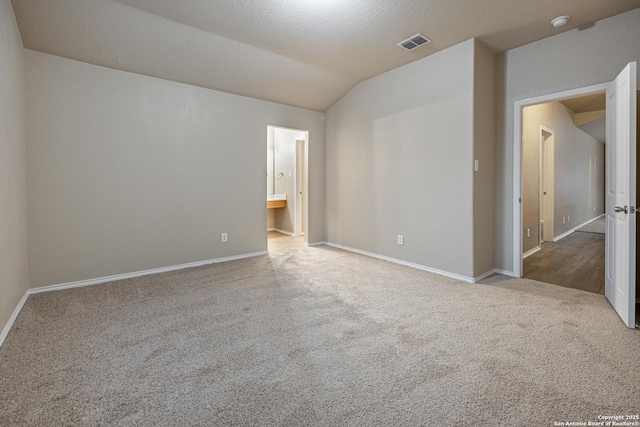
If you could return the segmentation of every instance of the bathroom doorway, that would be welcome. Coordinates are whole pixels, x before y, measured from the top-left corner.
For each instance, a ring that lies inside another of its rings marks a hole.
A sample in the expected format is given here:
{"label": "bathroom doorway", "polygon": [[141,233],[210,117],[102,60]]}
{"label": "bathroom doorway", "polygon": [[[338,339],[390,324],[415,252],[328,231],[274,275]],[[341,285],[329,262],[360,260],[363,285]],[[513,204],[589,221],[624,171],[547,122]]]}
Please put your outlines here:
{"label": "bathroom doorway", "polygon": [[308,131],[272,126],[267,126],[267,240],[269,252],[281,250],[305,245],[308,220],[308,208]]}

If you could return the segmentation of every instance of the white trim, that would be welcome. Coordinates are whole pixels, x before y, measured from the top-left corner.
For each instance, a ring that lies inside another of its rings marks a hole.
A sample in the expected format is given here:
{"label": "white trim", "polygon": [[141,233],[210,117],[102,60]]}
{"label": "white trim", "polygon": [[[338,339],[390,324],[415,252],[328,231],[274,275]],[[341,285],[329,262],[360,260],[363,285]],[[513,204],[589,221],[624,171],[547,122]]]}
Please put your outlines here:
{"label": "white trim", "polygon": [[556,242],[568,236],[574,232],[578,229],[590,223],[603,216],[604,216],[604,214],[590,220],[583,223],[583,224],[579,225],[568,231],[558,236],[554,237],[553,241]]}
{"label": "white trim", "polygon": [[261,251],[252,253],[207,260],[194,262],[171,266],[110,276],[59,284],[29,289],[29,294],[34,294],[44,292],[81,287],[133,278],[147,275],[156,274],[205,265],[230,261],[265,255],[267,255],[268,251]]}
{"label": "white trim", "polygon": [[325,241],[319,241],[317,242],[305,242],[304,245],[306,247],[312,247],[324,245],[327,245],[327,242]]}
{"label": "white trim", "polygon": [[270,231],[275,231],[284,234],[294,237],[298,237],[292,232],[283,230],[282,229],[274,228],[274,229]]}
{"label": "white trim", "polygon": [[273,231],[277,231],[276,230],[275,228],[267,228],[267,232]]}
{"label": "white trim", "polygon": [[536,246],[525,253],[523,255],[523,259],[524,259],[537,252],[541,250],[541,248],[540,246]]}
{"label": "white trim", "polygon": [[555,237],[554,236],[553,242],[557,242],[573,233],[574,232],[576,231],[576,228],[570,230]]}
{"label": "white trim", "polygon": [[351,252],[357,253],[363,255],[410,267],[459,280],[470,283],[475,283],[475,279],[470,277],[464,276],[425,266],[377,254],[345,246],[331,242],[327,242],[326,245]]}
{"label": "white trim", "polygon": [[195,262],[141,271],[104,277],[41,287],[28,289],[23,296],[0,334],[0,347],[2,345],[25,303],[29,295],[65,289],[75,288],[116,281],[148,275],[155,274],[189,268],[205,265],[230,261],[265,255],[268,255],[267,251],[256,252]]}
{"label": "white trim", "polygon": [[472,283],[477,283],[482,280],[486,278],[491,276],[496,273],[495,269],[492,269],[474,278]]}
{"label": "white trim", "polygon": [[504,270],[498,269],[494,269],[494,273],[499,274],[506,276],[517,278],[517,276],[513,273],[515,272]]}
{"label": "white trim", "polygon": [[522,224],[522,213],[520,200],[522,192],[522,109],[527,106],[533,105],[589,94],[606,91],[609,84],[608,82],[589,86],[516,101],[514,103],[513,163],[513,217],[512,221],[513,229],[513,249],[512,247],[514,277],[522,277],[522,238],[521,234]]}
{"label": "white trim", "polygon": [[[546,241],[544,237],[549,237],[553,238],[553,232],[555,225],[554,209],[555,201],[554,195],[555,191],[555,132],[541,124],[539,127],[539,157],[538,172],[539,176],[538,191],[539,202],[538,207],[539,223],[539,234],[538,238],[539,242]],[[543,131],[551,135],[547,138],[544,138]],[[540,208],[544,202],[544,209]],[[540,224],[544,224],[541,229]],[[548,197],[544,197],[545,193]],[[523,259],[526,258],[523,254]]]}
{"label": "white trim", "polygon": [[584,226],[600,218],[605,216],[605,214],[603,213],[587,221],[578,227],[577,228],[583,227]]}
{"label": "white trim", "polygon": [[27,299],[30,294],[30,290],[27,290],[21,299],[18,303],[12,314],[8,320],[5,326],[0,334],[0,348],[5,340],[7,336],[24,305]]}
{"label": "white trim", "polygon": [[[309,132],[305,130],[305,137],[301,139],[296,139],[294,143],[295,144],[294,151],[295,155],[294,168],[294,195],[293,199],[294,205],[294,234],[297,236],[304,236],[304,232],[302,229],[302,202],[301,189],[305,196],[305,201],[308,197],[308,188],[301,188],[305,171],[307,162],[306,159],[308,148],[307,141]],[[304,157],[300,159],[301,155],[300,150],[301,145],[304,145]],[[302,163],[301,168],[298,168],[300,162]]]}

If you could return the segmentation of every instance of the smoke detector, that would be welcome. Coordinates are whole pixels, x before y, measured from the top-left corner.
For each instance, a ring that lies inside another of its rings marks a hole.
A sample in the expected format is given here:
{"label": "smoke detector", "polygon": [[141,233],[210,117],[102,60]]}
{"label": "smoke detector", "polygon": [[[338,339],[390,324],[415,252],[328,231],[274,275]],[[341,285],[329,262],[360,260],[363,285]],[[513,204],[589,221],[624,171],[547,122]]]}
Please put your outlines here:
{"label": "smoke detector", "polygon": [[557,28],[566,25],[569,19],[569,16],[559,16],[552,20],[551,22],[552,26]]}
{"label": "smoke detector", "polygon": [[399,46],[408,51],[410,51],[418,47],[431,42],[431,40],[419,33],[397,44]]}

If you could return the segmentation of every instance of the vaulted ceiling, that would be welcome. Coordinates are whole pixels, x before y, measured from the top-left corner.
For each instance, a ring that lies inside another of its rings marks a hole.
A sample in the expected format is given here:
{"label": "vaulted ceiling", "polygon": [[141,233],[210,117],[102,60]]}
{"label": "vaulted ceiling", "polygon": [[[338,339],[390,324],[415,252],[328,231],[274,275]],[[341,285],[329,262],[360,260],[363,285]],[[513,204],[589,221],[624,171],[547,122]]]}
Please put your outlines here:
{"label": "vaulted ceiling", "polygon": [[605,144],[606,140],[606,95],[604,91],[599,93],[561,100],[560,102],[572,113],[575,126],[599,141]]}
{"label": "vaulted ceiling", "polygon": [[[640,0],[293,0],[12,0],[25,48],[112,68],[310,109],[324,111],[359,82],[474,37],[486,43],[498,53],[571,29],[588,27],[598,20],[640,7]],[[410,52],[402,50],[395,44],[417,33],[425,34],[433,42]],[[564,28],[554,28],[549,22],[558,15],[568,15],[572,18]]]}

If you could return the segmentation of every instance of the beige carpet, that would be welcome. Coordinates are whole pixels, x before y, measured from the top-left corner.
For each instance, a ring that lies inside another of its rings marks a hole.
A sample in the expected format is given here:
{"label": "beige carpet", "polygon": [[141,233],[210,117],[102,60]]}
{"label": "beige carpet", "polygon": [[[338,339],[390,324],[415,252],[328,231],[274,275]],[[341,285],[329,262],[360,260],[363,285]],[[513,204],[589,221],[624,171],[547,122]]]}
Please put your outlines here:
{"label": "beige carpet", "polygon": [[275,231],[270,231],[267,233],[268,251],[269,252],[279,251],[292,248],[304,246],[304,236],[296,236],[298,237],[291,236]]}
{"label": "beige carpet", "polygon": [[606,226],[605,217],[601,216],[593,221],[578,229],[575,231],[584,232],[597,233],[601,234],[605,234],[606,230]]}
{"label": "beige carpet", "polygon": [[0,351],[0,425],[67,425],[178,426],[262,425],[441,426],[552,426],[554,421],[596,421],[598,415],[637,414],[640,408],[640,332],[625,328],[603,296],[531,281],[494,276],[482,284],[473,285],[330,248],[292,248],[261,257],[82,288],[32,295]]}

